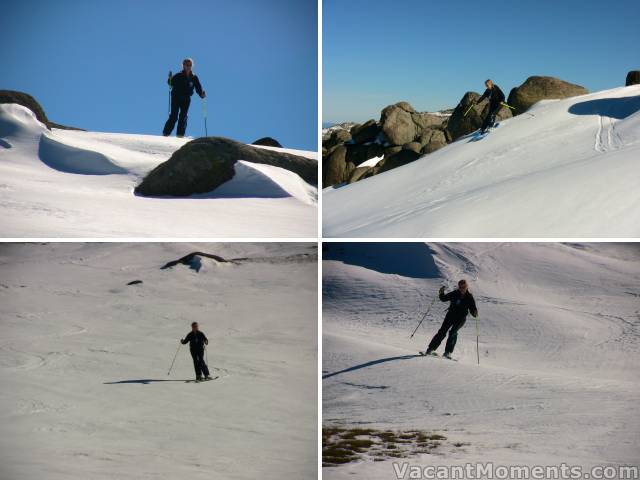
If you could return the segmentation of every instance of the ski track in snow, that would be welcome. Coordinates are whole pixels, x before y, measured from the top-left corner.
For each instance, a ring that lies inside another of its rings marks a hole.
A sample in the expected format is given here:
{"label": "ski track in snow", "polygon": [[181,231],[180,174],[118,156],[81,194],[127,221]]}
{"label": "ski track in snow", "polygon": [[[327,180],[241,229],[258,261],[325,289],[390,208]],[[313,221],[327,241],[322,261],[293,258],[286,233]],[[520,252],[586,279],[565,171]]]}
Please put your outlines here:
{"label": "ski track in snow", "polygon": [[[640,251],[636,245],[474,244],[429,244],[440,273],[440,278],[411,279],[384,274],[332,260],[323,262],[323,424],[405,430],[423,429],[443,434],[448,438],[437,452],[405,459],[414,465],[456,465],[491,461],[498,465],[558,465],[563,462],[587,467],[599,464],[636,464],[640,454],[640,379],[637,367],[640,357],[640,317],[635,289],[640,268]],[[443,282],[451,288],[461,275],[468,279],[480,312],[480,366],[476,364],[475,318],[469,317],[459,336],[454,356],[459,362],[417,356],[440,325],[447,305],[437,302],[412,341],[409,336],[429,304],[412,293],[417,289],[433,297]],[[391,460],[374,462],[370,459],[336,467],[323,467],[323,479],[342,479],[358,477],[383,480],[393,476]],[[448,446],[454,442],[469,443],[463,448]]]}

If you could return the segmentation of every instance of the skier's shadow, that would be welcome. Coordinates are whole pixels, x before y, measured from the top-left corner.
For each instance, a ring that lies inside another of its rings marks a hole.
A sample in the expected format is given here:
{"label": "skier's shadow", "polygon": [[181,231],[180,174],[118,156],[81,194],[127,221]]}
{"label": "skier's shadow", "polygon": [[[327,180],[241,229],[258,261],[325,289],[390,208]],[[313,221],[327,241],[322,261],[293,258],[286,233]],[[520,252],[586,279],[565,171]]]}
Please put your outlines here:
{"label": "skier's shadow", "polygon": [[325,379],[337,375],[357,370],[379,364],[392,361],[405,360],[420,357],[420,355],[406,355],[402,356],[388,357],[371,361],[361,364],[357,365],[335,372],[325,374],[322,378]]}
{"label": "skier's shadow", "polygon": [[108,385],[117,384],[147,384],[159,382],[185,382],[186,380],[162,379],[139,379],[135,380],[125,380],[110,382],[104,382],[102,383]]}

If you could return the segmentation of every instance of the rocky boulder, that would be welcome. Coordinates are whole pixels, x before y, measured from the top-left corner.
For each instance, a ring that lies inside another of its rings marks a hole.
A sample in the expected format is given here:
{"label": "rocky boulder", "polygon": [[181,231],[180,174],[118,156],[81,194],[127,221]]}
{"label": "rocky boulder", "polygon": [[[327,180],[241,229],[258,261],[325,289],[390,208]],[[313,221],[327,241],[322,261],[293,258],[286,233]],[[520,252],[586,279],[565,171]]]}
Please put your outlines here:
{"label": "rocky boulder", "polygon": [[352,141],[355,143],[362,144],[375,141],[380,131],[380,127],[375,120],[371,119],[361,125],[357,125],[352,128],[350,134],[351,132]]}
{"label": "rocky boulder", "polygon": [[419,143],[421,147],[420,153],[425,154],[431,153],[443,147],[447,144],[447,139],[444,131],[439,129],[427,129],[422,134],[419,139]]}
{"label": "rocky boulder", "polygon": [[629,71],[626,77],[625,86],[629,86],[633,85],[640,84],[640,70],[637,70],[633,71]]}
{"label": "rocky boulder", "polygon": [[390,156],[383,159],[376,167],[376,173],[381,173],[405,165],[414,161],[418,159],[422,155],[412,150],[408,149],[404,149]]}
{"label": "rocky boulder", "polygon": [[192,140],[173,153],[170,159],[153,169],[135,189],[135,194],[151,196],[188,196],[194,194],[210,192],[233,177],[235,173],[234,165],[239,160],[281,167],[294,172],[310,184],[317,184],[317,161],[286,153],[253,147],[222,137],[205,137]]}
{"label": "rocky boulder", "polygon": [[327,187],[345,182],[349,177],[355,168],[354,164],[346,161],[347,148],[344,144],[336,146],[329,155],[323,158],[323,186]]}
{"label": "rocky boulder", "polygon": [[417,130],[411,114],[417,112],[406,102],[400,102],[396,104],[388,106],[382,110],[380,121],[381,128],[389,143],[395,145],[403,145],[412,141],[416,138]]}
{"label": "rocky boulder", "polygon": [[276,140],[271,137],[263,137],[253,142],[252,145],[266,146],[279,148],[283,148],[281,144]]}
{"label": "rocky boulder", "polygon": [[516,115],[523,113],[538,101],[546,99],[561,99],[589,93],[584,87],[570,83],[554,77],[542,76],[531,76],[521,85],[511,90],[507,103],[516,109],[512,113]]}
{"label": "rocky boulder", "polygon": [[352,136],[348,130],[338,129],[333,131],[327,140],[323,142],[323,148],[330,150],[337,145],[342,144],[351,140]]}
{"label": "rocky boulder", "polygon": [[0,103],[13,103],[21,105],[27,108],[33,112],[38,120],[44,124],[49,129],[53,128],[73,130],[83,130],[78,128],[63,125],[52,122],[48,119],[42,107],[36,99],[27,93],[9,90],[0,90]]}
{"label": "rocky boulder", "polygon": [[369,143],[367,144],[346,144],[346,161],[352,163],[356,166],[370,159],[384,155],[384,147],[377,143]]}

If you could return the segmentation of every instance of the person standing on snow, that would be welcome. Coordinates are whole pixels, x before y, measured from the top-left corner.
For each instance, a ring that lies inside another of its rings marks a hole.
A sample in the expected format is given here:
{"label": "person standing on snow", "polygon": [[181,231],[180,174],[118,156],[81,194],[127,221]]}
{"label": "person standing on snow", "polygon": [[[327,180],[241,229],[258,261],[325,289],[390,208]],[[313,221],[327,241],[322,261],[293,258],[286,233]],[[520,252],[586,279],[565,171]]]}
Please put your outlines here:
{"label": "person standing on snow", "polygon": [[163,132],[163,136],[169,136],[178,120],[177,133],[177,137],[184,137],[186,130],[188,113],[191,97],[195,88],[198,95],[203,99],[207,96],[203,89],[197,76],[192,71],[193,61],[190,57],[183,60],[183,70],[175,75],[169,74],[168,83],[171,88],[171,109],[169,117],[164,127]]}
{"label": "person standing on snow", "polygon": [[208,345],[208,340],[204,333],[199,331],[198,322],[194,322],[191,324],[192,330],[185,338],[179,341],[183,344],[190,343],[190,352],[193,359],[196,376],[196,380],[199,381],[203,379],[203,373],[204,375],[204,379],[209,380],[211,379],[208,367],[205,362],[204,357],[204,353],[205,345]]}
{"label": "person standing on snow", "polygon": [[491,79],[487,79],[485,82],[486,89],[482,96],[474,103],[477,105],[487,98],[489,101],[489,109],[485,117],[481,126],[481,133],[485,133],[490,128],[494,126],[496,116],[501,107],[501,104],[506,100],[504,94],[500,88],[493,83]]}
{"label": "person standing on snow", "polygon": [[448,338],[446,343],[444,357],[450,359],[456,343],[458,330],[465,324],[467,315],[470,311],[473,317],[477,317],[478,313],[473,295],[469,292],[466,280],[463,279],[458,282],[458,289],[452,291],[447,294],[444,293],[444,286],[439,289],[439,297],[440,301],[445,302],[449,301],[450,305],[441,327],[432,339],[424,355],[432,355],[438,347],[449,331]]}

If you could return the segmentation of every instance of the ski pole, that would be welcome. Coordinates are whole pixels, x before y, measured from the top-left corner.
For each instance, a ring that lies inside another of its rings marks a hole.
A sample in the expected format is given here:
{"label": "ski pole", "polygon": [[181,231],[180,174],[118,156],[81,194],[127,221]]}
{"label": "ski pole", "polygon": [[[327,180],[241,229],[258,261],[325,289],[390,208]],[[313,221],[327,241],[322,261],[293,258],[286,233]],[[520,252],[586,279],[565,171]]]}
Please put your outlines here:
{"label": "ski pole", "polygon": [[[501,102],[501,105],[506,107],[514,111],[516,110],[516,108],[505,103],[506,102]],[[535,115],[528,112],[522,112],[533,117],[535,117]]]}
{"label": "ski pole", "polygon": [[476,316],[476,334],[477,340],[476,344],[477,348],[477,357],[478,365],[480,364],[479,359],[479,325],[478,316]]}
{"label": "ski pole", "polygon": [[174,354],[173,360],[171,364],[170,368],[167,374],[169,376],[174,364],[176,358],[179,350],[182,345],[182,343],[180,343],[177,350],[175,356]]}
{"label": "ski pole", "polygon": [[435,302],[436,297],[434,296],[433,300],[432,301],[427,310],[423,316],[421,320],[411,335],[410,338],[412,338],[421,324],[422,324],[424,320],[430,311]]}
{"label": "ski pole", "polygon": [[203,101],[203,110],[204,120],[205,132],[205,136],[208,137],[207,126],[207,119],[206,102],[206,98],[204,98]]}
{"label": "ski pole", "polygon": [[467,115],[475,105],[475,103],[472,103],[469,107],[465,112],[463,116],[464,117],[468,116]]}
{"label": "ski pole", "polygon": [[168,92],[168,114],[172,113],[171,112],[171,92],[172,88],[171,84],[172,78],[172,71],[169,71],[168,78],[169,89]]}

